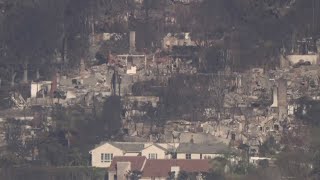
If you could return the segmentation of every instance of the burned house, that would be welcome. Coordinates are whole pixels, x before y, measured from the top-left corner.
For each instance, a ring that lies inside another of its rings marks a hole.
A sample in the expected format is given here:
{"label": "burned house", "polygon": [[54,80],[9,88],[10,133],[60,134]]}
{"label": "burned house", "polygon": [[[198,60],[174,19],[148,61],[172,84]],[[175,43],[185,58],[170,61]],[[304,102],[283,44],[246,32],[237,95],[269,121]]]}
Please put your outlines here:
{"label": "burned house", "polygon": [[292,66],[296,68],[301,66],[310,65],[315,65],[319,63],[319,51],[320,47],[316,40],[311,37],[307,38],[304,38],[294,43],[291,51],[287,54],[283,54],[280,59],[280,64],[281,68],[287,68],[290,66]]}
{"label": "burned house", "polygon": [[275,84],[272,89],[273,103],[270,108],[274,108],[278,113],[279,119],[284,119],[287,117],[288,113],[287,92],[287,81],[284,79],[279,79]]}
{"label": "burned house", "polygon": [[189,73],[193,74],[196,73],[199,65],[198,48],[193,46],[184,46],[178,47],[180,46],[174,46],[171,51],[170,56],[172,59],[171,63],[171,67],[173,72],[182,73]]}
{"label": "burned house", "polygon": [[156,109],[157,105],[158,107],[159,97],[151,96],[127,96],[123,98],[123,106],[122,117],[124,126],[123,127],[128,134],[132,134],[134,133],[137,135],[143,135],[141,134],[147,135],[150,131],[152,124],[153,118],[155,118]]}
{"label": "burned house", "polygon": [[41,98],[39,97],[43,98],[50,95],[51,91],[52,83],[52,81],[41,81],[37,82],[31,82],[31,98]]}
{"label": "burned house", "polygon": [[168,33],[163,39],[163,49],[166,50],[171,50],[176,46],[180,47],[185,46],[195,46],[195,42],[191,40],[190,33],[178,33],[174,34],[172,33]]}

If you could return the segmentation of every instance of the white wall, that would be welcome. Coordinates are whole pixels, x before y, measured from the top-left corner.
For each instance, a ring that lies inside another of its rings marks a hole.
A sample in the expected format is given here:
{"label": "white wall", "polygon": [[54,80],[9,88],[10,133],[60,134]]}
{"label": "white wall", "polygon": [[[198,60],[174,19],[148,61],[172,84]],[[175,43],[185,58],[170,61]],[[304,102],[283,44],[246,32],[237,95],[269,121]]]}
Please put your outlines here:
{"label": "white wall", "polygon": [[116,171],[109,171],[108,174],[108,180],[114,180],[114,176],[116,175]]}
{"label": "white wall", "polygon": [[140,153],[125,153],[124,156],[139,156]]}
{"label": "white wall", "polygon": [[171,48],[173,46],[181,46],[185,45],[190,46],[195,46],[196,43],[195,42],[191,40],[190,33],[185,33],[184,36],[186,36],[182,39],[178,39],[176,36],[178,35],[170,36],[168,36],[168,35],[163,38],[163,47],[164,49],[168,49],[168,47]]}
{"label": "white wall", "polygon": [[111,163],[112,162],[101,162],[101,153],[112,153],[113,155],[113,157],[118,156],[122,156],[124,155],[123,151],[107,143],[91,151],[91,155],[92,159],[91,160],[91,165],[94,167],[109,167]]}
{"label": "white wall", "polygon": [[177,178],[180,172],[180,167],[178,166],[172,166],[171,168],[171,172],[174,172],[175,178]]}
{"label": "white wall", "polygon": [[289,63],[295,64],[299,62],[301,60],[308,61],[312,64],[319,64],[317,63],[318,61],[318,57],[320,56],[316,55],[288,55],[286,58],[291,62]]}
{"label": "white wall", "polygon": [[149,158],[149,154],[152,153],[156,153],[157,155],[157,159],[168,159],[169,157],[170,156],[166,156],[165,151],[153,145],[152,145],[148,147],[144,149],[143,149],[141,154],[146,157]]}
{"label": "white wall", "polygon": [[37,94],[38,91],[40,91],[42,86],[47,86],[48,88],[48,92],[49,90],[48,94],[51,90],[51,86],[52,82],[50,81],[44,81],[40,82],[32,82],[31,85],[31,98],[35,98]]}
{"label": "white wall", "polygon": [[127,180],[126,176],[129,171],[131,171],[131,162],[117,162],[117,180]]}
{"label": "white wall", "polygon": [[250,160],[249,160],[251,164],[258,165],[258,162],[262,160],[269,160],[267,161],[273,160],[271,158],[263,157],[250,157]]}
{"label": "white wall", "polygon": [[31,83],[31,97],[34,98],[36,97],[37,93],[41,88],[41,84],[33,83]]}
{"label": "white wall", "polygon": [[129,69],[127,69],[127,74],[131,75],[136,74],[137,70],[137,67],[135,66],[131,66],[131,68]]}
{"label": "white wall", "polygon": [[278,107],[278,88],[277,87],[273,87],[273,91],[272,95],[273,99],[273,105],[272,103],[271,107]]}
{"label": "white wall", "polygon": [[295,109],[297,108],[295,104],[291,105],[288,105],[288,115],[294,115]]}
{"label": "white wall", "polygon": [[[202,154],[202,159],[205,159],[205,156],[210,157],[212,159],[216,158],[217,157],[223,157],[223,155],[221,154]],[[208,159],[208,158],[207,157],[207,159]]]}
{"label": "white wall", "polygon": [[[214,159],[215,157],[224,156],[220,154],[202,154],[202,159],[205,159],[205,155],[207,157],[211,157],[211,159]],[[178,153],[177,155],[177,159],[186,159],[186,153]],[[201,155],[199,154],[191,154],[191,159],[200,159]]]}

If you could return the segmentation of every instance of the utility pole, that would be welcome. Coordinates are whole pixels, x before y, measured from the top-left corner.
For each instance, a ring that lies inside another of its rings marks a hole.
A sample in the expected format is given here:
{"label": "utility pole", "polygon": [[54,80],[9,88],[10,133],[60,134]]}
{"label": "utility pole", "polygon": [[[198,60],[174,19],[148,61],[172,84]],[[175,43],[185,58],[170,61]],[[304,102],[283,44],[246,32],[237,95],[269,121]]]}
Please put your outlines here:
{"label": "utility pole", "polygon": [[119,98],[121,95],[121,83],[122,77],[118,74],[117,78],[118,82],[118,89],[119,93],[118,91],[119,94]]}
{"label": "utility pole", "polygon": [[112,76],[111,83],[112,91],[112,95],[116,95],[116,90],[117,92],[116,86],[117,78],[118,78],[117,76],[117,72],[115,67],[114,66],[113,71],[114,71]]}
{"label": "utility pole", "polygon": [[315,0],[312,0],[312,17],[313,15],[312,20],[312,33],[314,37],[316,31],[315,28]]}

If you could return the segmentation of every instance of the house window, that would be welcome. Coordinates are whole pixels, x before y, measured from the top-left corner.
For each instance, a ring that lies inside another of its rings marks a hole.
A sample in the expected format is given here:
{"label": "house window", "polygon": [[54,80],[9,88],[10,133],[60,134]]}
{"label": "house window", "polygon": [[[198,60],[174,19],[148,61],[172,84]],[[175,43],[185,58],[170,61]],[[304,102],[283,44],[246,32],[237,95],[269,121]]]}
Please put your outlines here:
{"label": "house window", "polygon": [[186,159],[191,159],[191,154],[186,154]]}
{"label": "house window", "polygon": [[113,154],[111,153],[101,153],[101,162],[111,162],[113,158]]}
{"label": "house window", "polygon": [[150,153],[148,156],[149,159],[157,159],[157,154],[155,153]]}

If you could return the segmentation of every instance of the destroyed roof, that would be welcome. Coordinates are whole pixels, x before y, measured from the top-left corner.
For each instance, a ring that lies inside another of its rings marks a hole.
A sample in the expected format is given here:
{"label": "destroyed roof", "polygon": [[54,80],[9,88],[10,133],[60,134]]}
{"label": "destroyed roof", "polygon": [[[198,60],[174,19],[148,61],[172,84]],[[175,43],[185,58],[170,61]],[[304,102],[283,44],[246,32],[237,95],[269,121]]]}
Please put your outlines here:
{"label": "destroyed roof", "polygon": [[179,39],[191,39],[190,34],[189,32],[181,32],[179,33],[169,33],[165,36],[168,37],[175,37]]}
{"label": "destroyed roof", "polygon": [[174,123],[178,124],[191,125],[192,123],[186,120],[169,120],[169,122],[168,120],[166,124],[176,124]]}
{"label": "destroyed roof", "polygon": [[230,152],[230,148],[226,145],[222,143],[210,144],[203,144],[185,143],[180,143],[177,149],[177,153],[188,153],[205,154],[219,154],[223,153]]}
{"label": "destroyed roof", "polygon": [[23,110],[15,109],[8,109],[0,111],[0,117],[3,118],[8,118],[25,117],[30,117],[34,115],[32,110],[28,108],[27,108]]}
{"label": "destroyed roof", "polygon": [[124,151],[129,152],[140,152],[143,148],[144,150],[144,143],[140,143],[126,142],[110,142],[108,143]]}
{"label": "destroyed roof", "polygon": [[196,57],[196,53],[199,51],[198,47],[192,46],[172,46],[172,50],[170,54],[170,57]]}

